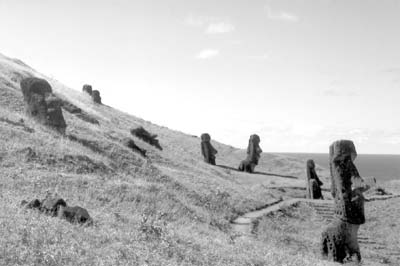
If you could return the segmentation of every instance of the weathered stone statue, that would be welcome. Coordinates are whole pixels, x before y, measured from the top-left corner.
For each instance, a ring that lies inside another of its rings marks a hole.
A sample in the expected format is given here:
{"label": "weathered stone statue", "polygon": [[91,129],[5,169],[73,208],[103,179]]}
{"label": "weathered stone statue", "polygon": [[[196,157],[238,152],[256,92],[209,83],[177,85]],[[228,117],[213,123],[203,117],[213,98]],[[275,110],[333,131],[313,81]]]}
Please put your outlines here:
{"label": "weathered stone statue", "polygon": [[254,134],[250,136],[249,142],[247,150],[247,158],[241,162],[238,169],[241,171],[250,172],[248,173],[253,173],[256,165],[258,165],[259,158],[262,151],[259,145],[260,141],[260,137],[258,135]]}
{"label": "weathered stone statue", "polygon": [[201,135],[201,152],[204,158],[204,161],[209,164],[214,165],[216,164],[215,159],[216,159],[215,155],[217,154],[217,150],[211,145],[211,138],[209,134],[207,133],[205,133]]}
{"label": "weathered stone statue", "polygon": [[306,192],[306,198],[313,199],[323,199],[323,196],[321,191],[321,187],[323,184],[318,177],[315,170],[315,165],[314,161],[310,159],[310,160],[307,161],[306,166],[307,175]]}
{"label": "weathered stone statue", "polygon": [[51,127],[55,129],[61,133],[65,133],[66,125],[62,112],[61,105],[61,101],[56,98],[52,93],[52,89],[50,85],[46,80],[37,78],[30,77],[22,80],[20,84],[24,99],[27,113],[41,123]]}
{"label": "weathered stone statue", "polygon": [[93,101],[98,104],[102,104],[100,93],[98,90],[93,90],[91,94],[92,98]]}
{"label": "weathered stone statue", "polygon": [[335,205],[335,219],[325,230],[322,234],[321,245],[322,255],[331,260],[342,263],[345,261],[350,260],[355,256],[357,262],[361,262],[361,256],[358,241],[358,230],[360,225],[365,223],[364,204],[364,198],[362,193],[370,187],[365,185],[357,170],[353,162],[357,155],[355,147],[352,141],[346,140],[340,140],[333,143],[330,147],[330,161],[331,181],[332,185],[331,190]]}
{"label": "weathered stone statue", "polygon": [[67,204],[62,198],[48,194],[44,200],[40,201],[39,199],[35,199],[28,203],[27,201],[23,200],[21,203],[22,206],[29,209],[35,209],[41,212],[50,216],[62,218],[72,223],[75,223],[91,225],[93,221],[89,214],[87,210],[81,207],[77,206],[71,207],[67,206]]}
{"label": "weathered stone statue", "polygon": [[85,84],[82,89],[82,91],[88,93],[86,94],[92,95],[92,86],[87,84]]}

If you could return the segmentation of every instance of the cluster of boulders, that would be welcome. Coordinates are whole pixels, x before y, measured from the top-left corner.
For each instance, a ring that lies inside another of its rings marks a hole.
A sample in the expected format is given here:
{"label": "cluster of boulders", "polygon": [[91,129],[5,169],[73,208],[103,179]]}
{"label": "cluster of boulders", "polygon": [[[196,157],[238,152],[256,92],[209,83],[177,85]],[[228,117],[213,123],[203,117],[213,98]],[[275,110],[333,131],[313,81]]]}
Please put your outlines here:
{"label": "cluster of boulders", "polygon": [[81,207],[77,206],[72,207],[68,206],[64,199],[59,197],[48,194],[43,200],[35,199],[30,202],[23,200],[20,205],[28,209],[34,209],[53,217],[58,217],[66,220],[72,223],[91,225],[93,221],[89,214],[87,210]]}
{"label": "cluster of boulders", "polygon": [[142,127],[140,125],[140,127],[133,129],[130,131],[132,135],[137,137],[147,143],[155,147],[160,150],[162,150],[162,148],[157,137],[159,137],[155,134],[152,134]]}
{"label": "cluster of boulders", "polygon": [[52,93],[52,89],[50,85],[46,80],[33,77],[29,77],[22,80],[20,85],[22,90],[23,95],[26,108],[28,115],[32,117],[41,123],[50,127],[63,134],[64,134],[67,126],[62,112],[61,105],[61,101]]}
{"label": "cluster of boulders", "polygon": [[102,104],[100,93],[98,90],[93,90],[91,85],[85,84],[82,89],[82,91],[88,94],[92,97],[93,102],[97,103],[98,104]]}

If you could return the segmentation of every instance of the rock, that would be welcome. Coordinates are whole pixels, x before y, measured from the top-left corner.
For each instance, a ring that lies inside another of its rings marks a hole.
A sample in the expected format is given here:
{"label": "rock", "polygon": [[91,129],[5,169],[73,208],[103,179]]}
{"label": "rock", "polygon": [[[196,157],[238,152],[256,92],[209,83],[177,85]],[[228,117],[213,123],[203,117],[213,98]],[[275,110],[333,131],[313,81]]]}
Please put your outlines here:
{"label": "rock", "polygon": [[162,148],[160,144],[156,134],[152,134],[142,127],[140,125],[140,127],[133,129],[130,130],[131,134],[137,137],[147,143],[155,147],[160,150],[162,150]]}
{"label": "rock", "polygon": [[87,224],[92,224],[92,219],[89,214],[87,210],[81,207],[77,206],[71,207],[65,206],[61,206],[59,209],[58,216],[59,218],[63,218],[72,223]]}
{"label": "rock", "polygon": [[313,199],[323,199],[321,188],[320,188],[323,184],[318,177],[315,170],[315,165],[314,161],[310,159],[310,160],[307,161],[306,166],[307,179],[306,182],[306,198]]}
{"label": "rock", "polygon": [[92,95],[92,86],[87,84],[86,84],[84,85],[83,86],[82,91],[90,95]]}
{"label": "rock", "polygon": [[138,147],[132,139],[125,139],[124,141],[124,145],[131,149],[132,150],[136,152],[138,152],[144,157],[146,157],[146,153],[147,151]]}
{"label": "rock", "polygon": [[26,200],[24,200],[21,202],[21,206],[24,206],[25,208],[32,209],[40,209],[41,205],[41,204],[40,200],[36,199],[35,199],[28,203]]}
{"label": "rock", "polygon": [[41,205],[40,210],[45,213],[52,216],[57,216],[60,206],[66,207],[67,205],[65,201],[62,198],[50,196],[48,196],[42,201]]}
{"label": "rock", "polygon": [[92,96],[92,100],[96,103],[98,104],[102,104],[100,93],[98,90],[93,90],[91,96]]}
{"label": "rock", "polygon": [[247,150],[247,158],[243,161],[240,164],[238,169],[241,171],[250,172],[248,173],[253,173],[256,165],[257,165],[262,151],[259,145],[260,141],[260,137],[258,135],[254,134],[250,136],[249,142]]}
{"label": "rock", "polygon": [[214,165],[216,164],[215,159],[216,158],[215,155],[217,154],[217,150],[211,145],[211,138],[209,134],[207,133],[205,133],[201,135],[201,152],[204,158],[204,161],[209,164]]}
{"label": "rock", "polygon": [[21,81],[21,87],[24,99],[26,110],[28,115],[32,117],[38,121],[43,124],[51,127],[55,129],[61,133],[65,133],[66,125],[62,112],[61,107],[61,103],[59,99],[52,94],[52,89],[50,85],[46,80],[37,78],[26,78]]}

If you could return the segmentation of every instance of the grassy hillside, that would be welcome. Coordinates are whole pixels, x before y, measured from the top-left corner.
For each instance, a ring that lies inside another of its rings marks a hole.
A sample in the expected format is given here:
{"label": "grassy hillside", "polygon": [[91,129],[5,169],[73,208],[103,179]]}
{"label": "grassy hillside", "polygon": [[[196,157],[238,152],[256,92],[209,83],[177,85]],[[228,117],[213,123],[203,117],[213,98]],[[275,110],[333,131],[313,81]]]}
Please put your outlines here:
{"label": "grassy hillside", "polygon": [[[318,254],[290,253],[271,242],[237,237],[230,229],[230,221],[242,213],[262,206],[273,199],[303,196],[304,191],[286,187],[295,186],[304,186],[304,162],[293,158],[263,153],[256,174],[251,175],[235,171],[241,159],[245,159],[245,151],[216,142],[212,143],[218,151],[216,167],[203,163],[200,152],[200,139],[132,116],[105,105],[95,105],[87,94],[68,88],[57,81],[45,77],[20,61],[0,55],[0,236],[0,265],[330,265],[318,260]],[[63,109],[67,125],[67,135],[74,135],[74,141],[38,124],[24,114],[24,106],[19,84],[21,78],[29,76],[42,77],[49,81],[58,97],[80,108],[90,117],[98,120],[100,124],[92,124]],[[70,224],[65,221],[20,208],[19,203],[24,199],[43,198],[48,193],[56,193],[65,199],[69,205],[79,205],[87,209],[95,221],[93,227],[84,227]],[[130,135],[129,129],[141,126],[158,136],[163,152]],[[124,146],[123,141],[126,137],[133,139],[138,146],[147,150],[147,159]],[[320,176],[327,177],[327,171],[319,168]]]}

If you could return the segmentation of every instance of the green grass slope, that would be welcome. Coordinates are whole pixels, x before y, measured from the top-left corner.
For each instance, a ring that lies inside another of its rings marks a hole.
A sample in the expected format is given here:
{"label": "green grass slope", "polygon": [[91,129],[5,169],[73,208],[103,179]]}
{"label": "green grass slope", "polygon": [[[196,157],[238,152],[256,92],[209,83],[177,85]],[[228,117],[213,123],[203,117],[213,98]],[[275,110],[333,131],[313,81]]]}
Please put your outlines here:
{"label": "green grass slope", "polygon": [[[255,239],[238,238],[231,230],[230,221],[242,213],[262,206],[272,199],[302,196],[304,191],[277,187],[304,186],[304,162],[293,158],[263,153],[260,164],[256,169],[259,173],[251,175],[235,171],[241,159],[245,159],[245,151],[216,142],[212,143],[218,151],[217,163],[223,167],[206,165],[201,159],[199,138],[153,124],[105,105],[95,105],[87,94],[66,87],[59,82],[45,77],[19,60],[0,56],[0,265],[330,265],[318,260],[318,255],[290,254],[279,246]],[[98,125],[89,123],[72,113],[62,110],[67,124],[67,135],[73,135],[80,141],[74,141],[58,134],[25,116],[22,95],[19,85],[21,79],[29,76],[42,77],[49,81],[56,95],[82,109],[87,115],[98,120]],[[84,227],[70,224],[65,221],[20,208],[19,203],[24,199],[43,198],[48,193],[56,193],[65,199],[69,205],[79,205],[87,209],[95,221],[94,226]],[[129,129],[143,125],[148,131],[158,135],[163,152],[130,135]],[[124,146],[123,141],[127,138],[132,138],[138,146],[147,150],[147,159]],[[327,171],[320,168],[320,175],[327,177]]]}

